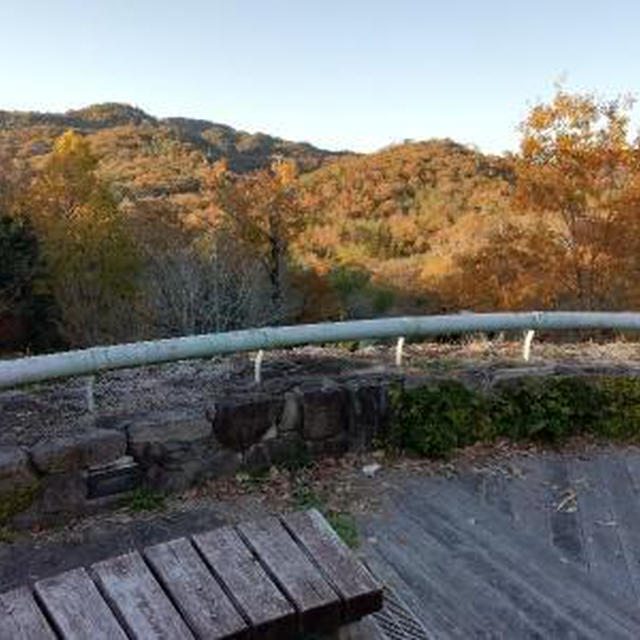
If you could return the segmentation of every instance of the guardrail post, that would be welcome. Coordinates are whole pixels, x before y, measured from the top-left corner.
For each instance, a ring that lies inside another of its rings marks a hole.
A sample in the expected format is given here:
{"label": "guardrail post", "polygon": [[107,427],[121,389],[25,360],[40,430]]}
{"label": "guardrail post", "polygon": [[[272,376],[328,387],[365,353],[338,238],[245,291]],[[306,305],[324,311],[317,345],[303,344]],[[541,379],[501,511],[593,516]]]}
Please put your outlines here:
{"label": "guardrail post", "polygon": [[403,349],[406,337],[402,336],[397,339],[395,354],[395,364],[398,368],[402,366],[403,353]]}
{"label": "guardrail post", "polygon": [[531,345],[534,337],[535,331],[530,329],[526,331],[523,346],[523,358],[526,363],[530,360]]}
{"label": "guardrail post", "polygon": [[256,384],[260,384],[262,380],[262,373],[261,369],[264,356],[264,350],[260,349],[257,354],[254,363],[254,380]]}
{"label": "guardrail post", "polygon": [[95,396],[94,394],[95,378],[93,375],[88,378],[86,386],[86,394],[87,406],[88,410],[91,414],[95,414]]}

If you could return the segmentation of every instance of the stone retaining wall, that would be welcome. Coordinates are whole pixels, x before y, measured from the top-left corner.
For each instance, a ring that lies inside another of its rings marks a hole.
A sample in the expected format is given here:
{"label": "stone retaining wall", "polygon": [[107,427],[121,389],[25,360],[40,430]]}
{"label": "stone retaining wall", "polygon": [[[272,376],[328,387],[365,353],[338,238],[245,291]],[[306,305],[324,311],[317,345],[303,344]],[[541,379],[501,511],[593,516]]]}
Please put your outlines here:
{"label": "stone retaining wall", "polygon": [[77,435],[53,438],[28,448],[0,447],[0,525],[7,524],[19,528],[63,522],[68,517],[98,510],[119,500],[129,491],[142,486],[155,490],[174,491],[186,488],[206,479],[232,475],[241,469],[255,471],[277,464],[297,464],[308,457],[368,449],[385,428],[388,414],[388,390],[392,376],[373,376],[347,380],[303,379],[268,389],[229,393],[217,397],[204,407],[177,407],[169,411],[126,416],[96,416],[95,428]]}
{"label": "stone retaining wall", "polygon": [[[241,470],[260,470],[275,464],[298,464],[309,457],[370,449],[385,433],[389,420],[389,390],[394,380],[412,388],[433,380],[433,376],[403,375],[386,372],[349,378],[305,378],[274,381],[261,387],[222,391],[205,406],[178,406],[168,411],[131,415],[97,415],[93,428],[77,435],[52,438],[28,447],[0,447],[0,526],[8,524],[18,528],[59,523],[72,516],[91,512],[112,504],[137,487],[166,491],[180,490],[206,479],[232,475]],[[530,376],[577,375],[640,375],[640,370],[630,367],[545,365],[537,368],[527,367],[519,369],[477,368],[447,374],[475,388],[485,390],[509,380]]]}

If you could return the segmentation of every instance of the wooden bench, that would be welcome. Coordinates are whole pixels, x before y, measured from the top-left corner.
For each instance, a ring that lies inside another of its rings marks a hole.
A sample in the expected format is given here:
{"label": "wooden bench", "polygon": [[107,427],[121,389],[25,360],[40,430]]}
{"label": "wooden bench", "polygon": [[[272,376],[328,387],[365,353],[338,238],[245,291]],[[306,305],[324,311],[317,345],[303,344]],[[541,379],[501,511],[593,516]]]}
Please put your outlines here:
{"label": "wooden bench", "polygon": [[302,633],[329,631],[350,623],[378,610],[382,605],[382,588],[338,537],[318,511],[310,510],[220,528],[204,533],[163,543],[94,564],[88,569],[80,568],[36,582],[33,589],[23,587],[0,595],[0,640],[98,640],[155,639],[290,638]]}

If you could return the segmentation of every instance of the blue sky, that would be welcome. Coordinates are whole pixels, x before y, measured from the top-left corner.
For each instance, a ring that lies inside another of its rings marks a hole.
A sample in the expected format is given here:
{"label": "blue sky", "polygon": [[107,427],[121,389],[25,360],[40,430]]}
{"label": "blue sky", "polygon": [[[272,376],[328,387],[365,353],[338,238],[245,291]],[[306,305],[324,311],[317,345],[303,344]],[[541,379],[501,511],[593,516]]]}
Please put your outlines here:
{"label": "blue sky", "polygon": [[485,0],[322,0],[0,0],[0,108],[62,111],[108,100],[132,103],[157,116],[179,115],[214,120],[253,132],[260,131],[329,148],[368,151],[408,138],[449,137],[494,153],[515,148],[518,138],[516,127],[531,103],[551,96],[555,81],[564,76],[570,90],[594,90],[606,95],[639,91],[640,2],[612,0],[499,1]]}

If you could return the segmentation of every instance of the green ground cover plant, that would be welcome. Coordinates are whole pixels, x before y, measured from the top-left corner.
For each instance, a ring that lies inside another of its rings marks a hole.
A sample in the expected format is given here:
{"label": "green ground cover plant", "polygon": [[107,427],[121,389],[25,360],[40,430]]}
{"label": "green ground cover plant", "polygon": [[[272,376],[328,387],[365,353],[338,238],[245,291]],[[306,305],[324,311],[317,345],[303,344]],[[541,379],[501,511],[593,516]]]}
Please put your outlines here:
{"label": "green ground cover plant", "polygon": [[[0,494],[0,529],[3,529],[10,521],[13,516],[28,508],[37,498],[41,490],[40,483],[35,480],[23,486],[14,488],[13,490]],[[4,537],[1,530],[0,532],[0,538]]]}
{"label": "green ground cover plant", "polygon": [[166,507],[166,496],[164,493],[143,487],[141,487],[132,491],[125,500],[125,506],[132,511],[137,512],[160,511]]}
{"label": "green ground cover plant", "polygon": [[618,376],[568,376],[536,377],[531,376],[508,381],[495,386],[486,392],[473,389],[456,380],[438,380],[408,390],[398,386],[391,393],[392,421],[388,441],[390,448],[429,457],[446,457],[456,448],[481,442],[489,443],[503,437],[515,441],[539,441],[560,443],[573,436],[588,435],[619,441],[633,442],[640,439],[640,378]]}
{"label": "green ground cover plant", "polygon": [[299,476],[294,479],[293,501],[296,509],[308,509],[315,508],[321,512],[338,535],[347,546],[351,548],[356,548],[359,544],[359,537],[355,518],[351,512],[332,509],[327,505],[327,499],[317,491],[309,480],[303,476]]}

